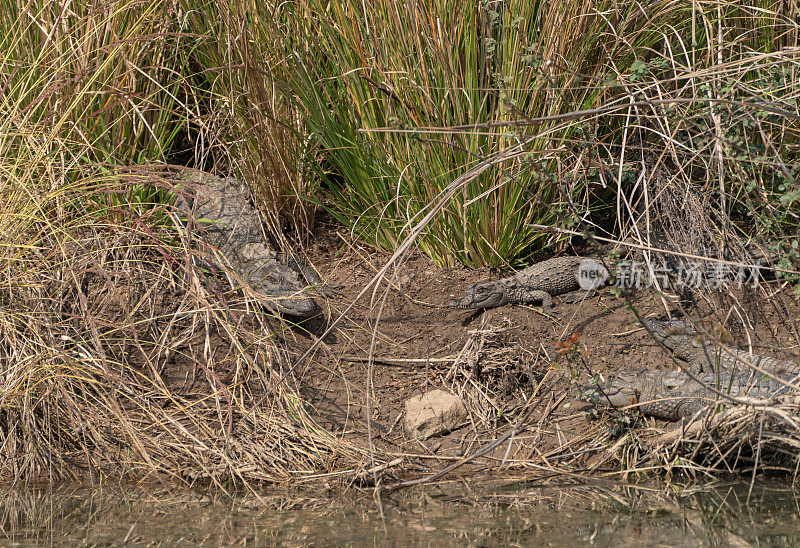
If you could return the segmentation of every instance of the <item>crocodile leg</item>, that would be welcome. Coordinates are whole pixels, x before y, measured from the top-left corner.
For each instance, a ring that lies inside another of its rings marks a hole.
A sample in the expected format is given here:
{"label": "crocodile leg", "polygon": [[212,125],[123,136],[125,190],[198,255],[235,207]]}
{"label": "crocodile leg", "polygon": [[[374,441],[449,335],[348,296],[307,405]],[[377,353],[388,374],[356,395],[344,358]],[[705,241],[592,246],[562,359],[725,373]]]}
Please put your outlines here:
{"label": "crocodile leg", "polygon": [[528,290],[520,292],[520,300],[522,303],[529,304],[537,302],[541,302],[543,309],[548,310],[552,308],[552,296],[548,292],[541,290],[535,290],[527,291]]}

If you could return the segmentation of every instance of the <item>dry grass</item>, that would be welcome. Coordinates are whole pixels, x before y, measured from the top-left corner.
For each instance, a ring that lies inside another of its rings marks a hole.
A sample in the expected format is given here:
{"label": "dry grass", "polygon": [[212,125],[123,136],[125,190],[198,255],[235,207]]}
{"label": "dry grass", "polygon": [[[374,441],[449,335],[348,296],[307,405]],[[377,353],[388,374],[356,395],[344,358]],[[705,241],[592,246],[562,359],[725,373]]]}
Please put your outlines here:
{"label": "dry grass", "polygon": [[563,357],[554,368],[553,354],[520,345],[513,337],[514,327],[506,323],[472,330],[461,351],[450,360],[452,364],[441,376],[441,382],[452,392],[461,396],[470,412],[471,426],[457,436],[471,440],[470,449],[462,458],[444,459],[432,452],[428,458],[444,460],[435,471],[404,482],[383,484],[382,490],[390,491],[419,484],[486,481],[530,481],[537,485],[587,484],[602,487],[652,480],[655,475],[665,480],[660,488],[669,490],[674,482],[698,483],[736,474],[754,480],[763,472],[782,473],[797,478],[797,450],[800,446],[800,396],[796,393],[757,399],[737,394],[735,403],[721,394],[721,409],[712,405],[689,420],[677,423],[666,423],[640,417],[635,409],[589,412],[573,403],[562,407],[590,385],[587,377],[598,364],[583,358],[580,345],[568,342],[556,349]]}
{"label": "dry grass", "polygon": [[0,314],[2,385],[0,400],[0,474],[4,480],[21,481],[91,477],[147,478],[210,483],[225,489],[239,485],[310,478],[320,474],[350,477],[359,460],[359,451],[315,426],[290,382],[276,383],[288,365],[259,318],[259,305],[241,296],[223,277],[195,266],[183,228],[175,211],[161,205],[126,223],[109,222],[104,208],[81,199],[86,192],[96,195],[123,193],[146,177],[165,186],[165,178],[140,172],[105,181],[85,180],[47,194],[5,184],[0,189],[2,204],[14,204],[17,216],[3,215],[2,243],[3,305]]}

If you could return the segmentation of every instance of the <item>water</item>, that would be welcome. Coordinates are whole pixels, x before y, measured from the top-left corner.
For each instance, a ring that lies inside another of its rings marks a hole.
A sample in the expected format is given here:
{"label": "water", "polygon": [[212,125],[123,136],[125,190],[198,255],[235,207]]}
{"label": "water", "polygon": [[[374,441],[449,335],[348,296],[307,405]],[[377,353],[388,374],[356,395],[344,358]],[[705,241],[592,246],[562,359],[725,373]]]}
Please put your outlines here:
{"label": "water", "polygon": [[577,544],[600,546],[791,546],[800,544],[800,496],[783,483],[759,484],[747,501],[748,485],[722,486],[690,494],[668,496],[640,488],[599,491],[583,487],[540,489],[517,486],[476,495],[453,497],[433,488],[388,497],[384,505],[384,520],[368,493],[355,501],[352,496],[327,498],[317,495],[271,493],[260,502],[249,495],[232,499],[212,498],[188,491],[179,492],[138,487],[108,489],[6,490],[0,496],[0,544],[5,546],[78,545],[109,546],[127,541],[130,545],[155,545],[260,546],[267,545],[422,546],[452,544],[479,546],[573,546]]}

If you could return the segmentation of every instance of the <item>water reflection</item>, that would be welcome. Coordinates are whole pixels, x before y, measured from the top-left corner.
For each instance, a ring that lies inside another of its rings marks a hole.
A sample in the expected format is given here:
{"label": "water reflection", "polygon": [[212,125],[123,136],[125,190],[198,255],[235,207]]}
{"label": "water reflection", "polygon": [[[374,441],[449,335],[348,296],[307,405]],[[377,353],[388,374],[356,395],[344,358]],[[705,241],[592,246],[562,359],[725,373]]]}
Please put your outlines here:
{"label": "water reflection", "polygon": [[748,503],[748,485],[738,484],[669,496],[638,487],[603,490],[575,487],[543,490],[519,486],[459,497],[432,488],[387,498],[384,507],[385,521],[368,495],[358,501],[293,494],[271,494],[259,500],[250,495],[234,499],[211,498],[194,492],[157,491],[152,488],[130,487],[110,489],[5,490],[0,495],[0,539],[20,546],[74,544],[107,545],[123,543],[165,545],[202,543],[212,545],[261,545],[279,543],[285,545],[332,544],[353,545],[436,544],[446,542],[480,546],[509,545],[571,546],[577,543],[622,546],[666,545],[671,546],[768,546],[797,545],[800,541],[798,496],[784,483],[756,485]]}

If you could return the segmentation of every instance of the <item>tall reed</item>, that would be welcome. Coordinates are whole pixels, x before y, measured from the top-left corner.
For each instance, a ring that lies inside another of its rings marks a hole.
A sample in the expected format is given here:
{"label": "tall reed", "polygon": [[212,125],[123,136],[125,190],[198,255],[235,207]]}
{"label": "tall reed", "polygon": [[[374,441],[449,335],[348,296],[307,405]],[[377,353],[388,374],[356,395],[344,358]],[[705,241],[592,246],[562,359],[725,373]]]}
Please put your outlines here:
{"label": "tall reed", "polygon": [[[276,182],[274,193],[290,196],[304,193],[378,249],[393,250],[448,182],[483,158],[512,145],[527,152],[492,168],[468,186],[443,211],[417,245],[440,264],[500,265],[519,260],[545,242],[527,224],[569,224],[588,219],[592,228],[611,228],[601,217],[639,171],[635,156],[619,154],[638,126],[647,131],[644,146],[660,150],[679,145],[664,130],[681,116],[712,118],[708,100],[723,98],[722,73],[727,80],[745,82],[762,79],[746,64],[755,52],[771,55],[774,64],[796,40],[796,25],[786,11],[756,0],[744,4],[707,2],[650,4],[607,2],[467,2],[305,0],[289,3],[234,3],[218,30],[219,42],[233,44],[231,58],[241,60],[233,111],[243,122],[239,129],[247,164],[280,165],[282,176],[252,176]],[[624,107],[628,101],[672,98],[695,100],[691,108],[669,111]],[[313,168],[323,185],[319,193],[308,175]],[[558,118],[571,112],[594,109],[595,114]],[[270,151],[252,144],[253,140],[270,143]]]}

